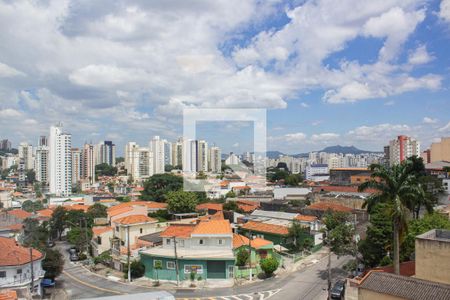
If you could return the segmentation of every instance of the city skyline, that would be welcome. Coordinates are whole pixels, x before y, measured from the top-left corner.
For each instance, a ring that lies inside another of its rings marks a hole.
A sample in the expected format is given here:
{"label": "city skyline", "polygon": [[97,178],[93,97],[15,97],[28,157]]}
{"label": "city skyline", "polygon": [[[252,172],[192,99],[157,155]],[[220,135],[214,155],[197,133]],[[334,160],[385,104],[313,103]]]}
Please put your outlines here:
{"label": "city skyline", "polygon": [[[182,134],[181,111],[187,107],[268,108],[268,149],[291,154],[318,150],[328,145],[353,145],[364,150],[381,151],[384,142],[402,134],[417,138],[426,148],[433,141],[450,133],[447,50],[450,46],[448,6],[436,1],[395,1],[378,3],[343,1],[339,8],[326,1],[309,2],[304,4],[294,2],[237,2],[229,1],[190,6],[174,2],[163,7],[156,2],[149,4],[129,2],[109,6],[89,3],[70,5],[65,2],[50,1],[44,5],[21,2],[0,4],[1,19],[8,31],[0,31],[0,36],[4,42],[0,47],[0,136],[19,142],[27,141],[33,144],[35,137],[46,133],[47,128],[61,120],[74,136],[73,144],[99,139],[115,141],[120,152],[127,141],[145,142],[156,134],[173,140]],[[217,131],[225,133],[215,143],[224,146],[228,129],[216,125]],[[41,29],[31,37],[27,34],[35,28]],[[353,10],[364,12],[355,15],[344,13]],[[233,13],[237,6],[242,13],[237,15]],[[55,45],[51,51],[45,44]],[[171,34],[150,34],[162,31]]]}

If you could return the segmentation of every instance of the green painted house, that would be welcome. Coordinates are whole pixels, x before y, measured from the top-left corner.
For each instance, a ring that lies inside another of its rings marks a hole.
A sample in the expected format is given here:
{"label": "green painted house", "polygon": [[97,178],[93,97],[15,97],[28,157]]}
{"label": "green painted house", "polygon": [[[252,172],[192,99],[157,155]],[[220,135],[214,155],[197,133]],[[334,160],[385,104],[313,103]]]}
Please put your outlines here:
{"label": "green painted house", "polygon": [[275,245],[280,245],[284,247],[287,247],[291,241],[289,237],[289,230],[287,226],[271,224],[267,223],[253,221],[249,221],[241,226],[240,231],[244,235],[249,236],[251,235],[260,238],[271,241]]}
{"label": "green painted house", "polygon": [[163,238],[163,243],[161,247],[156,247],[140,252],[141,261],[145,267],[145,276],[153,279],[168,280],[177,281],[177,267],[179,274],[179,280],[190,280],[191,273],[195,273],[195,278],[210,279],[232,279],[234,276],[234,268],[235,260],[233,250],[233,234],[228,220],[209,220],[202,221],[197,224],[183,224],[171,225],[159,235]]}

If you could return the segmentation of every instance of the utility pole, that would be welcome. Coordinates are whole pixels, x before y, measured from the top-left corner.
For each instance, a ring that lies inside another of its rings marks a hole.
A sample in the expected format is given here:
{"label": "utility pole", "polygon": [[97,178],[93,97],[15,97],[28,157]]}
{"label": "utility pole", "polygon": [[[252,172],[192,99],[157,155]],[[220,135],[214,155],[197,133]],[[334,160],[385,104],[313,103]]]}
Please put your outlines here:
{"label": "utility pole", "polygon": [[252,233],[250,229],[249,234],[250,232],[249,237],[249,245],[248,243],[249,251],[249,267],[250,265],[249,274],[249,280],[251,283],[252,279],[252,275],[253,277],[252,270],[251,260],[252,252],[251,247]]}
{"label": "utility pole", "polygon": [[33,260],[32,251],[32,247],[29,248],[30,258],[31,275],[31,283],[30,290],[32,296],[34,289],[34,275]]}
{"label": "utility pole", "polygon": [[331,250],[331,246],[329,242],[329,230],[327,230],[326,233],[326,243],[329,248],[328,261],[327,265],[328,277],[327,281],[328,289],[328,299],[331,299],[331,256],[332,252]]}
{"label": "utility pole", "polygon": [[85,224],[85,231],[86,247],[86,255],[89,256],[89,242],[88,238],[87,223],[87,218],[84,218]]}
{"label": "utility pole", "polygon": [[177,241],[176,243],[176,238],[177,237],[173,236],[174,249],[175,259],[176,279],[177,277],[177,286],[179,286],[179,273],[178,262],[178,258],[176,245]]}
{"label": "utility pole", "polygon": [[127,225],[127,256],[128,274],[128,282],[131,282],[131,271],[130,254],[131,256],[130,247],[130,227],[131,226]]}

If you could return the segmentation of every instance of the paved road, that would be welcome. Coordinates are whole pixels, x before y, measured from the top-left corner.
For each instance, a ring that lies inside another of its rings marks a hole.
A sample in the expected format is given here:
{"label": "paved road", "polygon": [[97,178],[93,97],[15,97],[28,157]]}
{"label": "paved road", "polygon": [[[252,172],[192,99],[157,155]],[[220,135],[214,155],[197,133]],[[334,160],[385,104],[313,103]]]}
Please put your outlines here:
{"label": "paved road", "polygon": [[[269,299],[273,300],[326,299],[327,274],[326,269],[327,259],[326,258],[315,262],[302,270],[263,281],[248,285],[225,288],[194,290],[186,289],[166,290],[179,299],[218,299],[225,300],[232,299],[236,300]],[[78,299],[149,292],[157,290],[158,289],[142,287],[112,281],[93,274],[82,267],[66,260],[64,273],[58,279],[59,287],[63,287],[71,299]],[[345,257],[338,260],[335,256],[332,256],[332,268],[334,281],[345,276],[341,268],[350,258]],[[67,257],[67,251],[60,251]]]}

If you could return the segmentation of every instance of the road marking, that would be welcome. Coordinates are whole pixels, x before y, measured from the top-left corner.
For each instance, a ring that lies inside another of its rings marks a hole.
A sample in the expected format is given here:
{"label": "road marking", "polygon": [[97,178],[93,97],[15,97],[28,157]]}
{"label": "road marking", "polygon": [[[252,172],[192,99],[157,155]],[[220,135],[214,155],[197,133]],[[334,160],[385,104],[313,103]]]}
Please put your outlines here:
{"label": "road marking", "polygon": [[110,290],[98,287],[94,285],[92,285],[81,280],[77,278],[65,271],[63,271],[63,274],[67,276],[73,280],[77,281],[79,283],[89,287],[92,288],[102,291],[107,292],[109,292],[122,295],[124,293],[112,290]]}
{"label": "road marking", "polygon": [[264,291],[259,292],[243,294],[234,295],[220,296],[205,297],[199,298],[175,298],[178,300],[198,300],[196,299],[205,300],[247,300],[245,299],[254,300],[264,300],[268,299],[279,292],[282,289],[278,289],[274,290]]}

